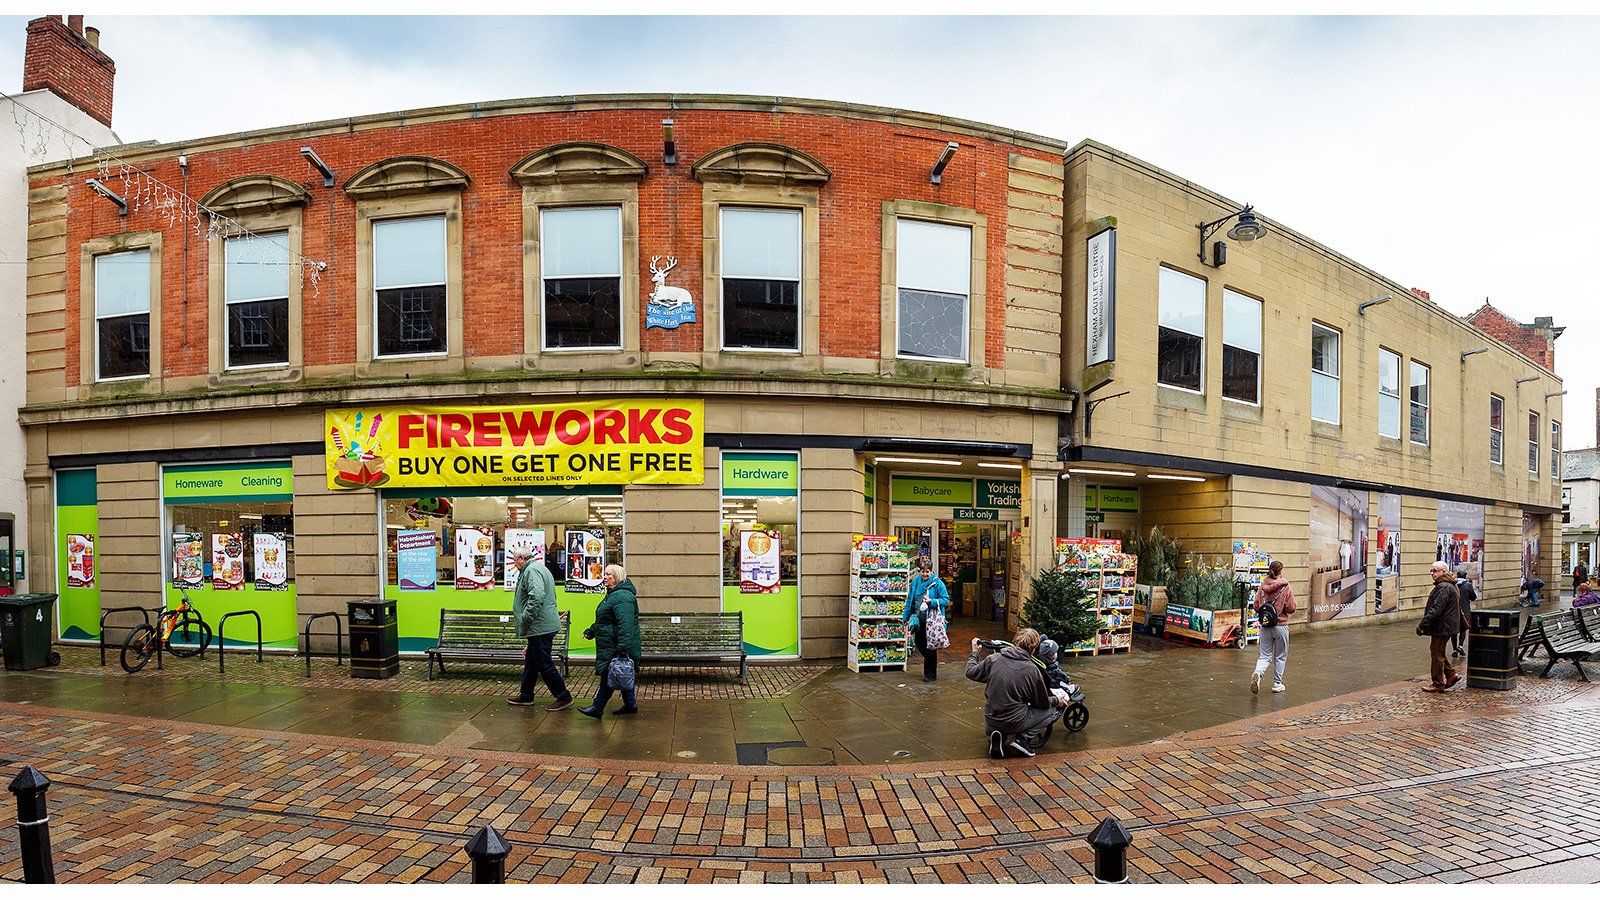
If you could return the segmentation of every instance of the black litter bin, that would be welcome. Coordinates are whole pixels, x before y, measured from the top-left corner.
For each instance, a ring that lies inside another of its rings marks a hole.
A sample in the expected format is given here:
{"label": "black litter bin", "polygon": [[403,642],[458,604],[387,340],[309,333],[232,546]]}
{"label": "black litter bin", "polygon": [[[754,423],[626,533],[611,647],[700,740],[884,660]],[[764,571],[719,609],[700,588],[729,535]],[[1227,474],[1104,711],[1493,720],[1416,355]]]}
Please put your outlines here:
{"label": "black litter bin", "polygon": [[399,674],[398,644],[398,627],[395,602],[376,600],[362,602],[354,601],[348,602],[348,621],[351,645],[350,654],[352,677],[382,679]]}
{"label": "black litter bin", "polygon": [[8,670],[30,670],[60,663],[59,654],[52,650],[53,611],[51,607],[58,598],[54,592],[5,596],[0,596],[0,647],[3,647],[4,667]]}
{"label": "black litter bin", "polygon": [[1516,651],[1520,629],[1520,609],[1505,610],[1474,610],[1471,614],[1472,625],[1468,645],[1468,660],[1467,683],[1469,687],[1511,691],[1516,685],[1519,672]]}

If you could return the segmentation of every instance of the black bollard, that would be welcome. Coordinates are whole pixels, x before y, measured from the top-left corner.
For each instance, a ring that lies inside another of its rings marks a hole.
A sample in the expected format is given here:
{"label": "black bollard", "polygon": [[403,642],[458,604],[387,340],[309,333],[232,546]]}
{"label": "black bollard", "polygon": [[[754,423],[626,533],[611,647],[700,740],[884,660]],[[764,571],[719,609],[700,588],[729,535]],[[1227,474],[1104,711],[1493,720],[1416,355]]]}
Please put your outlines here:
{"label": "black bollard", "polygon": [[37,884],[56,884],[52,863],[45,794],[50,784],[49,779],[29,764],[9,784],[10,791],[17,797],[18,815],[17,821],[21,856],[24,870],[24,883]]}
{"label": "black bollard", "polygon": [[498,834],[492,826],[486,825],[467,842],[465,849],[473,861],[472,874],[472,884],[505,884],[505,859],[511,848],[511,844]]}
{"label": "black bollard", "polygon": [[1095,870],[1094,875],[1096,883],[1111,884],[1127,884],[1126,851],[1132,840],[1130,833],[1112,817],[1106,817],[1086,839],[1095,850]]}

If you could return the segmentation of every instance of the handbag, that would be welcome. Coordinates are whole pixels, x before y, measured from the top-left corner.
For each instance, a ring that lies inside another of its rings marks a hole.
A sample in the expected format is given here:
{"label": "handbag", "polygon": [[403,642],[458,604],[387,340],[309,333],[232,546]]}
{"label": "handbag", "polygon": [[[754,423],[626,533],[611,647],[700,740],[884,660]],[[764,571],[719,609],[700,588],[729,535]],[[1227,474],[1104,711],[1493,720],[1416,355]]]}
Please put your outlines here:
{"label": "handbag", "polygon": [[609,663],[607,674],[607,685],[614,689],[624,691],[632,691],[635,686],[636,669],[634,661],[630,658],[625,656],[615,656]]}
{"label": "handbag", "polygon": [[949,642],[944,613],[936,607],[929,612],[925,636],[925,643],[929,650],[943,649],[949,647]]}

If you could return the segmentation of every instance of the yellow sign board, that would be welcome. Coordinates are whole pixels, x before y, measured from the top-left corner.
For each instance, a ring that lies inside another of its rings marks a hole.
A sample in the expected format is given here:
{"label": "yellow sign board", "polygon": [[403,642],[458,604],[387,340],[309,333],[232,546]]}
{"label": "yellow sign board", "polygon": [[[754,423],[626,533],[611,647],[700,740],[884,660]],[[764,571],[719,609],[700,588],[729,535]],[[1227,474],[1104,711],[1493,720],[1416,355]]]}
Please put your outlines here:
{"label": "yellow sign board", "polygon": [[328,484],[334,490],[446,487],[501,487],[508,488],[632,484],[703,484],[704,401],[609,400],[605,401],[513,406],[444,406],[367,407],[325,413],[325,444]]}

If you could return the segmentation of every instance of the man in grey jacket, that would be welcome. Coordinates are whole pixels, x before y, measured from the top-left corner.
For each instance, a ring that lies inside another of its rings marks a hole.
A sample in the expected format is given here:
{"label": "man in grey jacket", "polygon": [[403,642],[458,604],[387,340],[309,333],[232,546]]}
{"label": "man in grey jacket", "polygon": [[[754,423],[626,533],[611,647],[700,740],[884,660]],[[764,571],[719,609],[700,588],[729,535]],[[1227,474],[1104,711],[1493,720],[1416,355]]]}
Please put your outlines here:
{"label": "man in grey jacket", "polygon": [[980,659],[980,641],[974,637],[966,670],[966,678],[986,684],[984,715],[991,758],[1004,758],[1007,747],[1021,756],[1030,757],[1035,755],[1020,736],[1035,733],[1052,724],[1059,718],[1068,701],[1063,697],[1053,696],[1046,686],[1040,666],[1031,657],[1040,645],[1041,637],[1035,629],[1025,628],[1016,633],[1013,644]]}
{"label": "man in grey jacket", "polygon": [[524,671],[519,694],[507,699],[510,704],[516,706],[532,706],[535,702],[533,698],[540,676],[555,699],[554,703],[545,708],[549,711],[560,711],[573,706],[573,699],[552,658],[553,637],[561,630],[554,579],[546,565],[528,565],[531,555],[527,549],[513,550],[512,563],[519,574],[513,595],[513,616],[517,637],[528,639],[528,646],[524,653]]}

